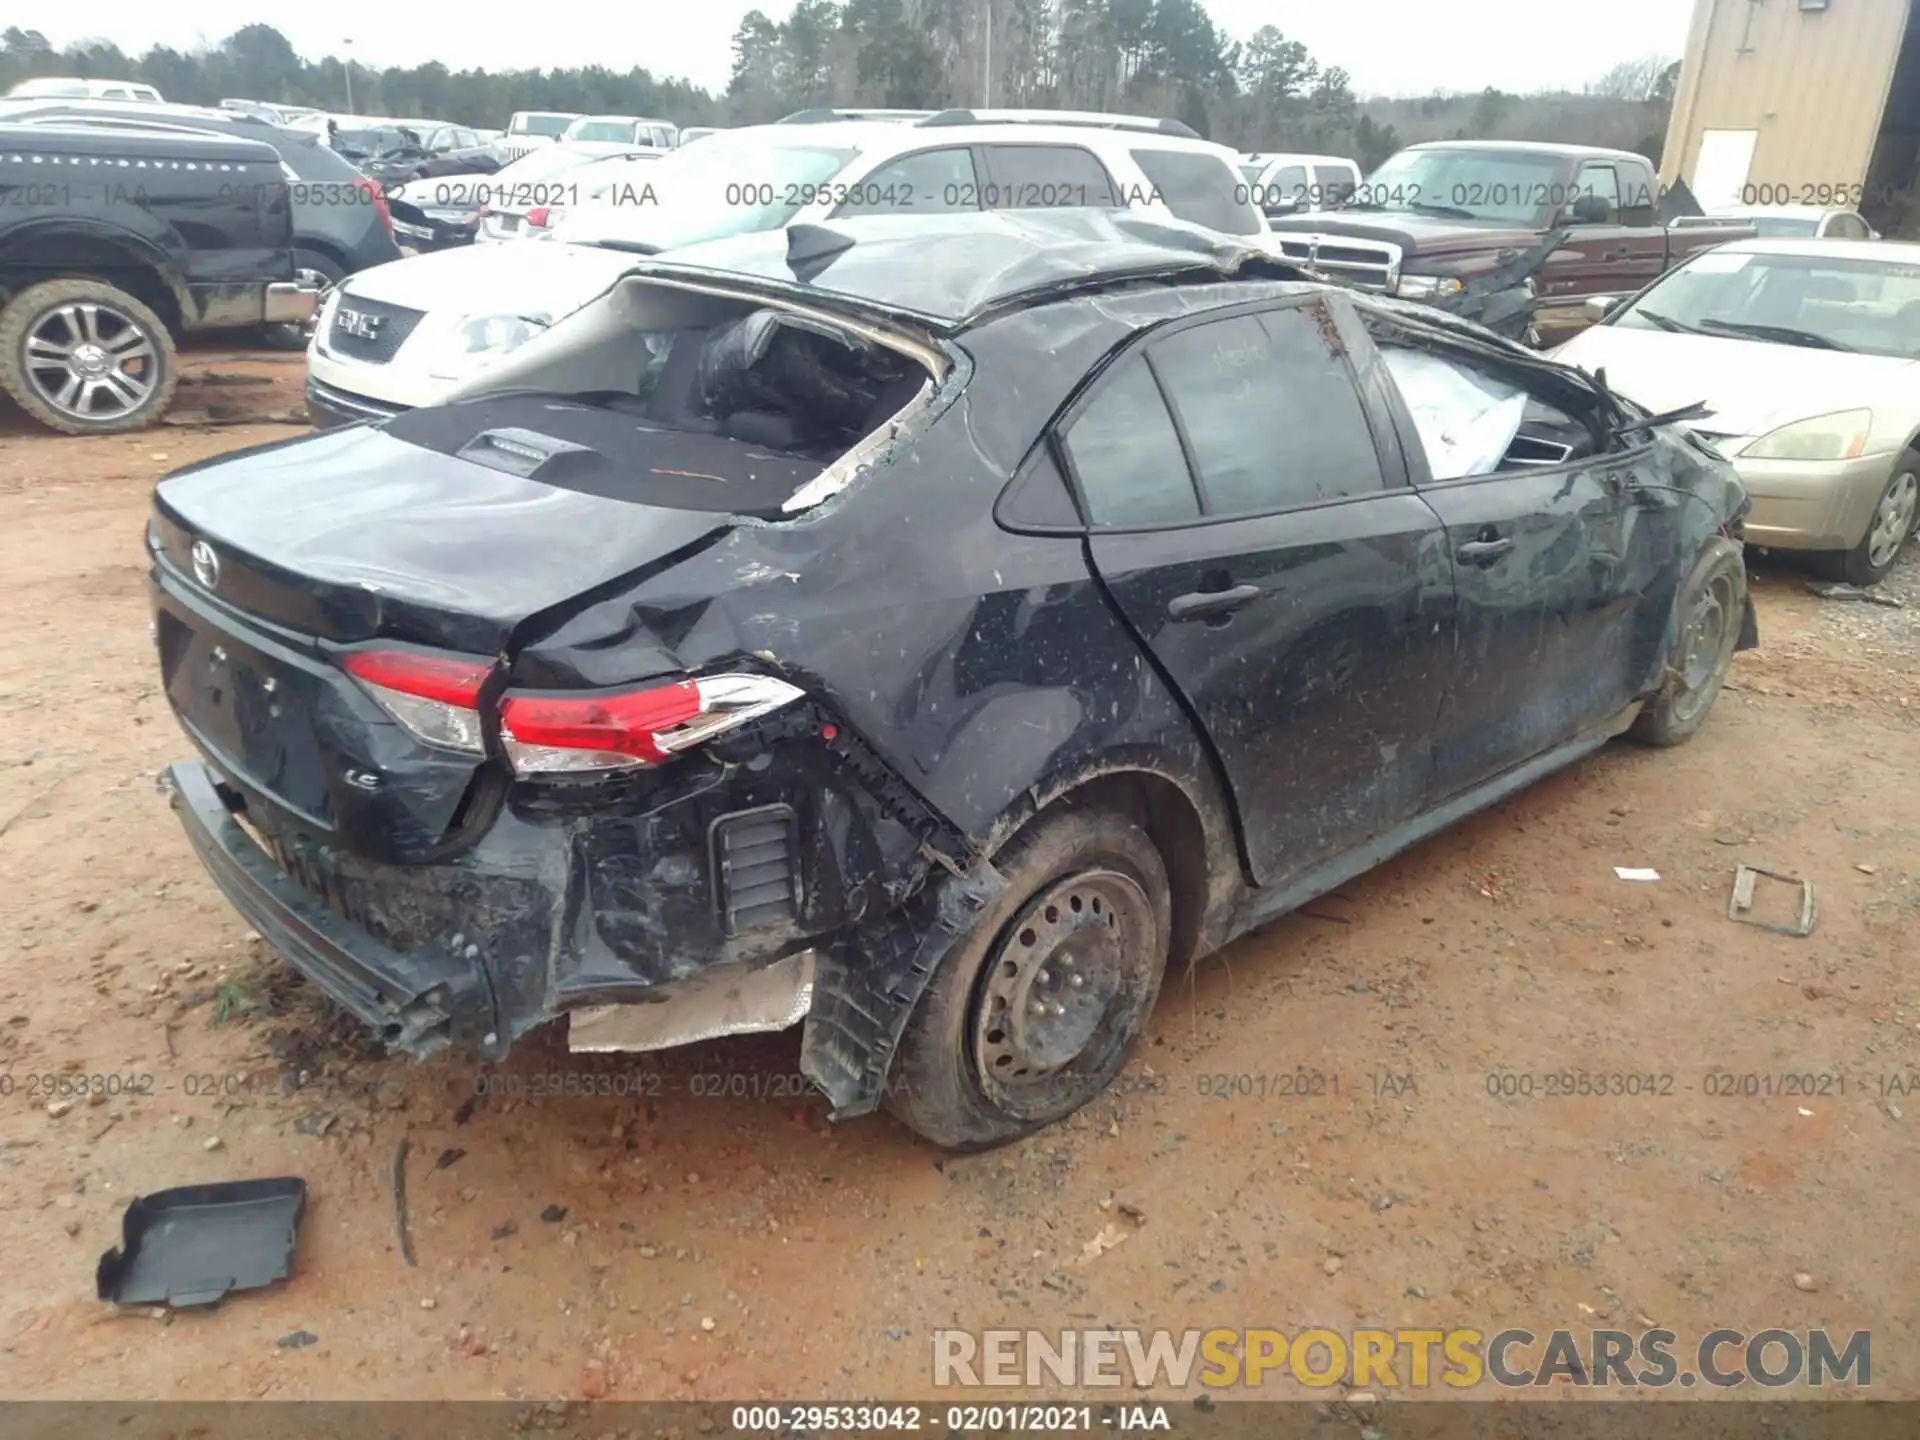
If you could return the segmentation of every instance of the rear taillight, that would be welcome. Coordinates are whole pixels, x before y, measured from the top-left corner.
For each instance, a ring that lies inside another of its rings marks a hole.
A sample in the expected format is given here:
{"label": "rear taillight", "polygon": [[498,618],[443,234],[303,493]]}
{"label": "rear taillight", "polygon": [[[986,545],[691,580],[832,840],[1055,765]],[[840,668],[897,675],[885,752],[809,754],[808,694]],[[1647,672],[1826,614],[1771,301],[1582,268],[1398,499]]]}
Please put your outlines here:
{"label": "rear taillight", "polygon": [[446,658],[399,651],[366,651],[348,655],[344,667],[395,720],[426,744],[477,756],[486,753],[477,698],[492,667],[489,662]]}
{"label": "rear taillight", "polygon": [[[640,690],[586,694],[508,694],[501,703],[501,740],[516,773],[523,776],[581,773],[657,765],[681,752],[779,709],[804,695],[800,688],[768,676],[723,675],[687,680]],[[365,651],[347,656],[345,668],[397,722],[426,744],[471,755],[485,753],[479,698],[492,663],[398,651]]]}
{"label": "rear taillight", "polygon": [[590,695],[508,695],[502,703],[502,738],[517,773],[523,776],[594,771],[660,764],[678,753],[759,718],[802,697],[805,692],[781,680],[756,675],[720,675],[637,691]]}
{"label": "rear taillight", "polygon": [[390,236],[393,232],[393,219],[386,197],[380,187],[372,180],[363,177],[357,179],[352,183],[368,196],[381,223]]}
{"label": "rear taillight", "polygon": [[527,212],[525,219],[528,226],[534,228],[546,228],[549,224],[551,212],[549,207],[542,206],[534,208]]}

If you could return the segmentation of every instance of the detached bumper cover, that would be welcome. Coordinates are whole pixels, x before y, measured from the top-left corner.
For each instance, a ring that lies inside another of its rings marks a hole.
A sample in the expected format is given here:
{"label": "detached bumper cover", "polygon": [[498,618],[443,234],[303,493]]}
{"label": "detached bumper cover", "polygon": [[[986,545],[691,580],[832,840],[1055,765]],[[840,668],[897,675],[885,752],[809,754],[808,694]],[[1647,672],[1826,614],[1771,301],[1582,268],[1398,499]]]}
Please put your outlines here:
{"label": "detached bumper cover", "polygon": [[288,877],[240,825],[222,799],[212,771],[200,762],[181,762],[164,772],[172,804],[198,857],[229,901],[277,952],[318,987],[397,1047],[420,1058],[452,1044],[492,1059],[505,1052],[496,1029],[493,1000],[480,967],[442,942],[403,955],[339,916]]}

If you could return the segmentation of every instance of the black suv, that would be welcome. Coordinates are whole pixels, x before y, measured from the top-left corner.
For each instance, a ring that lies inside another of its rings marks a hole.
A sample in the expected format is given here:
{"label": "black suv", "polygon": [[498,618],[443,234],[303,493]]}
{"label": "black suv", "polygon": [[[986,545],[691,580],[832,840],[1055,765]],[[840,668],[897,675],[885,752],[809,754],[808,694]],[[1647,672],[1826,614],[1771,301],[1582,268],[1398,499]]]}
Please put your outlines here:
{"label": "black suv", "polygon": [[[329,148],[316,133],[280,127],[249,115],[184,106],[74,100],[0,101],[0,123],[45,124],[125,129],[130,125],[158,130],[182,130],[256,140],[272,148],[282,163],[292,210],[296,277],[322,296],[348,274],[401,258],[384,184],[363,174],[351,161]],[[305,348],[308,328],[290,324],[267,332],[265,339],[284,348]]]}
{"label": "black suv", "polygon": [[577,1049],[638,1049],[805,1020],[801,1065],[845,1117],[885,1104],[938,1143],[965,1148],[1008,1140],[1073,1112],[1115,1078],[1171,964],[1188,962],[1624,733],[1670,746],[1701,725],[1736,649],[1756,640],[1737,531],[1746,499],[1728,463],[1580,373],[1437,312],[1306,282],[1271,256],[1191,228],[1077,210],[868,219],[718,241],[652,260],[499,365],[490,394],[191,466],[159,483],[149,538],[160,664],[168,699],[203,760],[170,768],[174,802],[197,852],[234,904],[286,958],[400,1048],[417,1055],[451,1044],[487,1057],[564,1012]]}
{"label": "black suv", "polygon": [[280,323],[303,324],[314,315],[318,292],[295,278],[288,190],[275,151],[262,143],[193,131],[0,124],[0,389],[41,422],[71,434],[103,434],[144,428],[163,415],[178,378],[174,335]]}

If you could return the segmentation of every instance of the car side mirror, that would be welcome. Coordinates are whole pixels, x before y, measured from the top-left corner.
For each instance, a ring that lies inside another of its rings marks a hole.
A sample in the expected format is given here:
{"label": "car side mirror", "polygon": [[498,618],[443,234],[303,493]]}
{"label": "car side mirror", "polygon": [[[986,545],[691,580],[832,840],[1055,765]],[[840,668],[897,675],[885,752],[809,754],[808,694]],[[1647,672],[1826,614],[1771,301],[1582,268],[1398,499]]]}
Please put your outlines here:
{"label": "car side mirror", "polygon": [[1613,208],[1607,200],[1598,195],[1580,195],[1567,207],[1566,218],[1571,224],[1588,225],[1611,223]]}
{"label": "car side mirror", "polygon": [[1588,322],[1597,323],[1604,320],[1622,304],[1622,297],[1610,296],[1592,296],[1583,301],[1583,313]]}

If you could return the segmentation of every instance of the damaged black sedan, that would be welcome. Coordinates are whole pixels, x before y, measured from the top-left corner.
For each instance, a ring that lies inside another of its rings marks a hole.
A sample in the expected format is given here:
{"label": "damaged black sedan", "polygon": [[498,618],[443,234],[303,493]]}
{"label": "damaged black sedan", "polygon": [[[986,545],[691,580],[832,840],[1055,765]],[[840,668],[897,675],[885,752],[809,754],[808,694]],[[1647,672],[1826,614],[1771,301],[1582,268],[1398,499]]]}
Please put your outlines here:
{"label": "damaged black sedan", "polygon": [[1697,730],[1754,627],[1739,538],[1746,497],[1725,461],[1582,373],[1437,312],[1339,289],[1219,236],[1090,211],[867,219],[723,241],[635,264],[602,298],[519,348],[454,403],[226,456],[162,480],[148,537],[166,696],[201,757],[167,772],[186,834],[229,899],[286,959],[407,1054],[454,1046],[488,1059],[563,1015],[574,1050],[640,1050],[804,1022],[801,1065],[843,1118],[886,1105],[923,1135],[955,1148],[1002,1143],[1072,1113],[1116,1077],[1164,975],[1624,733],[1669,746]]}

